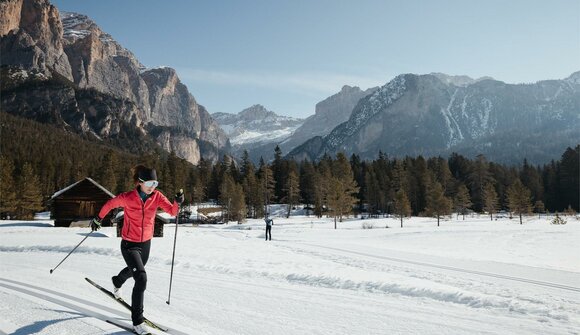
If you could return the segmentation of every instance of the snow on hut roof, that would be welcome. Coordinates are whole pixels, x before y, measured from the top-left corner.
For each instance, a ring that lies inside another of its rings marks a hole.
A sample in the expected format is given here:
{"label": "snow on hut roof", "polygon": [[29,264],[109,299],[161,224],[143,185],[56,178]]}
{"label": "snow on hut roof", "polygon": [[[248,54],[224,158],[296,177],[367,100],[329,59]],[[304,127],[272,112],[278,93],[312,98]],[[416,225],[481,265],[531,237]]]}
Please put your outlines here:
{"label": "snow on hut roof", "polygon": [[66,187],[56,192],[52,195],[50,199],[53,199],[61,195],[85,180],[87,180],[96,186],[112,198],[116,196],[115,195],[89,177],[87,177]]}

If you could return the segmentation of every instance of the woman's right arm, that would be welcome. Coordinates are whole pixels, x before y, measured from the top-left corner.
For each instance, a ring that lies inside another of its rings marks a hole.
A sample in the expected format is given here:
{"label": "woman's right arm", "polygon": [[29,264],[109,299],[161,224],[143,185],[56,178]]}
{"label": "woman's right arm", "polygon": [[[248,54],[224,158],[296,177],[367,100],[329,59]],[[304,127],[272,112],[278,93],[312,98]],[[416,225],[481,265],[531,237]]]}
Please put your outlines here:
{"label": "woman's right arm", "polygon": [[120,207],[125,207],[125,198],[124,194],[121,194],[107,201],[103,206],[99,212],[98,217],[102,220],[112,209]]}

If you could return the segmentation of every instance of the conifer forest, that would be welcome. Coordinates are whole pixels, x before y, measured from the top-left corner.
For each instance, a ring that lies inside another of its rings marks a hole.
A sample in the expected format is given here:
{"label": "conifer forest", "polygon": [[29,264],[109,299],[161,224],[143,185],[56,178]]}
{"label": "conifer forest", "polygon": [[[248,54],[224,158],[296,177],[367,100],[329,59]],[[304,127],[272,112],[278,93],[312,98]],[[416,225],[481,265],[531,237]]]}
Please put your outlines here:
{"label": "conifer forest", "polygon": [[372,161],[361,160],[357,155],[347,156],[341,153],[333,157],[326,155],[318,162],[287,160],[277,146],[273,161],[254,164],[246,153],[238,162],[225,154],[219,162],[214,163],[202,159],[196,166],[156,147],[148,151],[127,153],[110,144],[94,141],[52,126],[18,118],[2,113],[2,138],[0,150],[0,211],[3,217],[30,218],[37,212],[49,210],[51,195],[65,187],[86,177],[90,177],[115,194],[134,188],[131,169],[139,163],[158,169],[159,189],[171,199],[178,189],[184,188],[187,204],[215,201],[229,213],[229,220],[241,222],[246,218],[260,218],[266,215],[267,204],[282,203],[288,205],[288,216],[292,207],[304,203],[314,216],[329,215],[340,221],[343,217],[361,213],[370,216],[393,214],[401,216],[416,215],[439,217],[453,213],[464,214],[473,212],[493,214],[504,210],[516,214],[556,212],[577,212],[579,208],[579,167],[580,145],[563,151],[560,159],[540,166],[531,166],[525,159],[518,167],[493,163],[481,155],[471,159],[455,153],[447,157],[412,157],[396,158],[381,154]]}

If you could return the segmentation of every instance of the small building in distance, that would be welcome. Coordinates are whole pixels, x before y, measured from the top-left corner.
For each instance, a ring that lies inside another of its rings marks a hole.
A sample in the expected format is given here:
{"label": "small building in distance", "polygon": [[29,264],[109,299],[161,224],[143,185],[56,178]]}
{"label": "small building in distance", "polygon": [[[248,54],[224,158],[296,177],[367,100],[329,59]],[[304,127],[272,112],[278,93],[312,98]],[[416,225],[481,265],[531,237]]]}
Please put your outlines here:
{"label": "small building in distance", "polygon": [[[87,177],[53,194],[49,201],[51,209],[51,217],[54,221],[55,227],[69,227],[73,221],[78,221],[89,220],[94,217],[106,201],[114,197],[112,193],[89,177]],[[103,225],[107,226],[111,226],[111,217],[113,217],[115,211],[111,211],[102,221]]]}

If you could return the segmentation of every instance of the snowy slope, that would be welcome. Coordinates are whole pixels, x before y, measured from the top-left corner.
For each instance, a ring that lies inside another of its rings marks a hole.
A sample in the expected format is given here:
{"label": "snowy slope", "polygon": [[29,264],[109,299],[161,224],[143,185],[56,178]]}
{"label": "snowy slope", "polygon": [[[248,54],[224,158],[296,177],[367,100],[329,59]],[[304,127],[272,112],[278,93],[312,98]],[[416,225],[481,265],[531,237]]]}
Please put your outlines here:
{"label": "snowy slope", "polygon": [[255,105],[245,109],[237,114],[221,113],[214,113],[212,116],[229,137],[232,144],[237,147],[246,147],[258,144],[262,144],[281,141],[287,138],[299,127],[303,124],[304,120],[280,115],[268,110],[261,105]]}
{"label": "snowy slope", "polygon": [[[149,263],[145,316],[171,328],[172,334],[526,334],[578,334],[580,327],[580,262],[577,242],[580,238],[580,221],[568,218],[568,225],[555,226],[542,219],[528,218],[524,225],[508,219],[490,222],[487,217],[443,221],[439,229],[434,219],[416,218],[405,221],[405,228],[401,228],[397,219],[359,220],[340,223],[335,231],[331,219],[300,216],[274,219],[273,242],[264,242],[263,220],[249,220],[247,224],[197,227],[179,226],[171,305],[166,305],[168,290],[174,226],[165,227],[165,237],[154,239]],[[104,322],[108,318],[127,320],[129,313],[84,281],[86,276],[108,287],[110,279],[123,265],[113,228],[105,228],[92,236],[51,275],[49,271],[89,232],[86,228],[54,228],[50,221],[0,221],[0,334],[122,334],[126,332]],[[130,300],[131,279],[126,285],[123,295]],[[363,222],[375,229],[362,229]]]}

